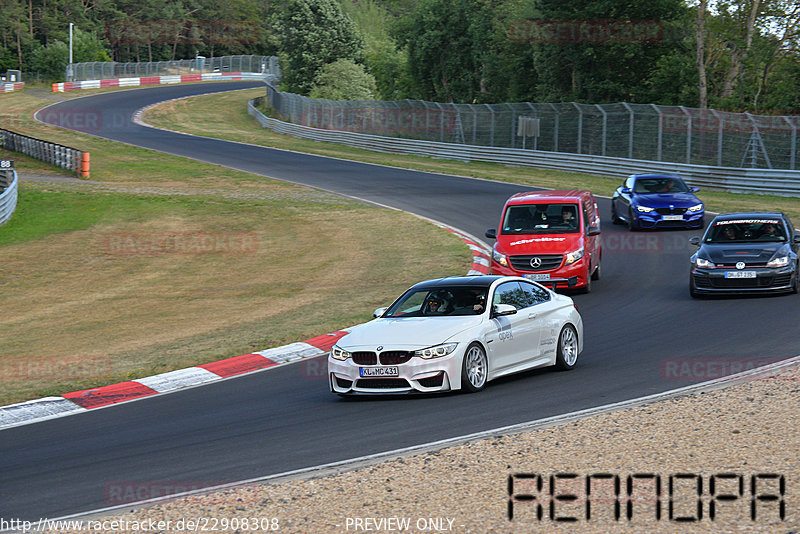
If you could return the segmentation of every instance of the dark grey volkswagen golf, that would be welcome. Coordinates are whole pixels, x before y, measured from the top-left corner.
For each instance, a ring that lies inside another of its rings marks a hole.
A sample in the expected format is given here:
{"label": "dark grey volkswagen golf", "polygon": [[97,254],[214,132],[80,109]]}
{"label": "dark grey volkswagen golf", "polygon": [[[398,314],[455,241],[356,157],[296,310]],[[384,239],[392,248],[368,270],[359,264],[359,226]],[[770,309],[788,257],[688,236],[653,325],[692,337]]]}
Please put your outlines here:
{"label": "dark grey volkswagen golf", "polygon": [[691,256],[690,293],[694,297],[721,293],[791,292],[797,294],[800,281],[798,258],[800,240],[789,218],[781,212],[749,212],[717,215],[711,223],[702,237],[691,237],[690,243],[700,248]]}

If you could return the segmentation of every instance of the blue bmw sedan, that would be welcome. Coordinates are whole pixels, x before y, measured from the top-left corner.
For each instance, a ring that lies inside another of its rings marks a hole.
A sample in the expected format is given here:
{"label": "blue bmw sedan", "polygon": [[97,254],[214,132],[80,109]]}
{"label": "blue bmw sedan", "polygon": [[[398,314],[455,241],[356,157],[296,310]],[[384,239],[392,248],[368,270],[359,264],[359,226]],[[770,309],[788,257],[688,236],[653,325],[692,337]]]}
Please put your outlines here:
{"label": "blue bmw sedan", "polygon": [[678,175],[656,174],[639,174],[629,176],[614,193],[611,200],[611,217],[614,224],[626,224],[630,230],[665,228],[702,228],[704,223],[704,204],[693,194],[700,189],[688,186]]}

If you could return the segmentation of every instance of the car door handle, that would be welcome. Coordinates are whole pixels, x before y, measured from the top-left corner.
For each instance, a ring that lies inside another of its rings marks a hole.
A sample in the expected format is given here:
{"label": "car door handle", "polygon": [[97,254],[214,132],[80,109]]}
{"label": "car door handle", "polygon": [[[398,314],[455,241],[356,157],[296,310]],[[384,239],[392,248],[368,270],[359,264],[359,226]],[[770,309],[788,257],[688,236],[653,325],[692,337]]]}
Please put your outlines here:
{"label": "car door handle", "polygon": [[528,315],[528,319],[535,319],[537,315],[536,313],[529,313]]}

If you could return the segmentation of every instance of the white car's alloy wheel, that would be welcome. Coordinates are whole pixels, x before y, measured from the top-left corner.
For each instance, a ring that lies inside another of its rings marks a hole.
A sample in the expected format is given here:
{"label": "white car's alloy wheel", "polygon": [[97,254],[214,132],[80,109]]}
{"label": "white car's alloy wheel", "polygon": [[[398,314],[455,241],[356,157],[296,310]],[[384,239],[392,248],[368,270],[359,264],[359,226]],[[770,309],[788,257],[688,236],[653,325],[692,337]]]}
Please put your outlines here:
{"label": "white car's alloy wheel", "polygon": [[462,377],[462,381],[465,388],[472,392],[480,391],[485,385],[488,372],[488,363],[485,351],[478,345],[471,345],[467,350],[464,359]]}
{"label": "white car's alloy wheel", "polygon": [[578,340],[576,332],[572,325],[567,324],[563,328],[559,337],[557,360],[556,366],[560,369],[566,370],[571,369],[575,366],[578,358]]}

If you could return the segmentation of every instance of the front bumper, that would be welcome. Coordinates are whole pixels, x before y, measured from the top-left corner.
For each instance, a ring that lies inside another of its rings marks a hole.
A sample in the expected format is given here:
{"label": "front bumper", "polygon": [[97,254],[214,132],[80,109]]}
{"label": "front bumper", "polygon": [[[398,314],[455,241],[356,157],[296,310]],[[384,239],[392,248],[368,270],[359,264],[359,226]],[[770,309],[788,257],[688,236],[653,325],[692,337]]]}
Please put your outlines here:
{"label": "front bumper", "polygon": [[[459,389],[464,348],[459,346],[452,354],[440,358],[426,359],[415,357],[407,362],[397,365],[356,365],[351,358],[343,361],[328,357],[328,374],[330,391],[340,394],[365,394],[374,395],[381,394],[434,393]],[[397,376],[361,377],[360,368],[371,369],[378,374],[391,367],[395,367],[399,370]]]}
{"label": "front bumper", "polygon": [[[643,229],[670,228],[702,228],[704,224],[704,210],[699,212],[692,212],[661,214],[655,211],[644,213],[634,209],[633,212],[634,222],[634,226]],[[673,217],[680,217],[680,219],[675,219],[667,220]]]}
{"label": "front bumper", "polygon": [[781,267],[783,268],[746,267],[744,271],[752,271],[756,273],[755,278],[726,278],[726,272],[736,272],[735,268],[726,268],[704,269],[693,267],[690,276],[690,281],[698,293],[746,293],[791,291],[793,287],[793,278],[796,274],[793,266]]}
{"label": "front bumper", "polygon": [[566,283],[560,283],[556,284],[556,289],[573,289],[585,287],[589,281],[587,277],[589,256],[585,254],[581,259],[569,265],[563,265],[563,259],[561,265],[557,269],[538,271],[530,271],[518,270],[511,267],[502,266],[492,259],[490,270],[491,274],[516,276],[525,277],[535,281],[541,281],[543,276],[547,279],[568,279],[572,277],[577,277],[577,283],[571,287]]}

